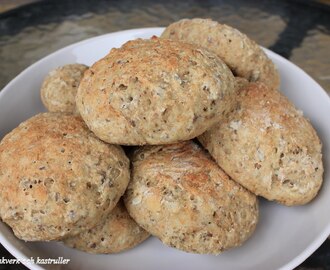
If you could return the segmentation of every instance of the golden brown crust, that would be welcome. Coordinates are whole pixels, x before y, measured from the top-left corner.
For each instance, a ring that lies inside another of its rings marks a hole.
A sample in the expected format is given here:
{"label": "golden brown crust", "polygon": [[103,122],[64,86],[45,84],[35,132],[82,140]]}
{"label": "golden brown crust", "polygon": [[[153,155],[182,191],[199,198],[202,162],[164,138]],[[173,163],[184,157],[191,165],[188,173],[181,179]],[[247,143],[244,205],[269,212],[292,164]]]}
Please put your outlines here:
{"label": "golden brown crust", "polygon": [[133,248],[148,238],[150,234],[140,227],[129,215],[121,199],[115,208],[111,212],[106,219],[93,228],[75,236],[64,239],[64,244],[93,254],[108,254],[121,252]]}
{"label": "golden brown crust", "polygon": [[188,252],[217,254],[229,248],[241,245],[254,231],[258,217],[258,205],[256,197],[244,188],[233,181],[220,169],[207,153],[191,141],[172,145],[160,146],[146,146],[135,151],[132,161],[132,178],[123,198],[128,211],[138,224],[161,240],[165,244]]}
{"label": "golden brown crust", "polygon": [[33,117],[24,122],[3,138],[0,144],[0,215],[3,221],[11,226],[16,236],[27,241],[58,239],[67,235],[74,235],[94,226],[113,209],[124,192],[129,180],[129,162],[120,146],[108,145],[96,138],[80,117],[61,113],[44,113]]}
{"label": "golden brown crust", "polygon": [[43,82],[40,93],[42,102],[47,109],[51,112],[60,112],[77,113],[75,98],[79,84],[82,78],[84,73],[88,68],[86,65],[80,64],[69,64],[57,68],[49,73]]}
{"label": "golden brown crust", "polygon": [[231,177],[254,193],[270,200],[275,200],[286,205],[298,205],[307,203],[315,197],[322,184],[323,165],[322,163],[321,144],[316,132],[308,120],[304,118],[301,111],[297,110],[294,106],[284,95],[277,91],[271,90],[265,85],[261,83],[251,83],[246,87],[240,89],[237,99],[238,103],[237,109],[224,118],[217,124],[198,138],[203,145],[208,150],[218,163]]}
{"label": "golden brown crust", "polygon": [[99,138],[110,143],[133,145],[152,144],[166,144],[192,138],[200,134],[216,122],[221,114],[231,109],[233,103],[232,96],[234,90],[234,78],[230,70],[217,56],[202,49],[196,48],[192,45],[174,41],[154,38],[150,40],[139,39],[128,42],[118,49],[112,49],[108,55],[96,63],[86,72],[78,90],[76,102],[80,113],[89,127]]}
{"label": "golden brown crust", "polygon": [[252,40],[238,30],[227,25],[216,22],[209,19],[202,19],[197,18],[193,19],[183,19],[168,26],[160,37],[167,38],[187,42],[206,48],[219,56],[231,69],[235,75],[246,78],[250,81],[260,81],[265,83],[271,88],[278,89],[280,82],[279,75],[274,64],[272,62],[258,45]]}

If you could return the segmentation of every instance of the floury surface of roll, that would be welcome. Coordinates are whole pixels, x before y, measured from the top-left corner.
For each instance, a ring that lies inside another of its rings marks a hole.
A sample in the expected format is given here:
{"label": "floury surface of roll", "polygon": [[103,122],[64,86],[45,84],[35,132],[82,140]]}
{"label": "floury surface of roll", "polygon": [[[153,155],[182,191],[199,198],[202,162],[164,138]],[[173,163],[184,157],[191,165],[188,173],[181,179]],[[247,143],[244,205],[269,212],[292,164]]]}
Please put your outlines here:
{"label": "floury surface of roll", "polygon": [[254,193],[262,196],[269,200],[273,200],[286,205],[299,205],[307,203],[316,196],[322,184],[323,178],[323,169],[321,143],[316,132],[309,121],[304,117],[301,111],[297,110],[294,106],[281,92],[270,89],[262,83],[251,83],[239,90],[237,98],[237,108],[227,115],[218,123],[198,138],[201,143],[210,153],[224,171],[236,181]]}

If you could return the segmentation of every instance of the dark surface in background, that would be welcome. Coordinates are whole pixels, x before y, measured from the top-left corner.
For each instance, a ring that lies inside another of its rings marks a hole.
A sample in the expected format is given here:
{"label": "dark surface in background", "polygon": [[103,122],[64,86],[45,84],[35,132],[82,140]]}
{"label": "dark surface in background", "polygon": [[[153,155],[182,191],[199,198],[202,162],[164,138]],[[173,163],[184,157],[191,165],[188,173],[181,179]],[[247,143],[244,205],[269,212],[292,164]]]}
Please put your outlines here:
{"label": "dark surface in background", "polygon": [[[28,268],[21,264],[0,264],[0,270],[27,270]],[[4,256],[4,258],[9,259],[15,259],[0,243],[0,261]]]}
{"label": "dark surface in background", "polygon": [[[16,48],[4,50],[12,44],[14,45],[25,40],[25,36],[20,37],[26,30],[28,35],[40,30],[40,38],[47,34],[65,21],[71,22],[73,27],[77,25],[81,27],[83,33],[73,34],[71,38],[65,37],[68,44],[99,34],[132,28],[164,26],[183,17],[208,17],[238,27],[248,19],[261,18],[266,14],[271,14],[279,18],[284,26],[275,40],[266,45],[275,52],[301,65],[300,58],[293,55],[296,49],[302,49],[306,46],[313,46],[308,43],[304,46],[304,41],[317,36],[321,33],[321,44],[325,45],[322,34],[329,35],[330,29],[330,6],[312,1],[270,1],[262,0],[250,1],[238,0],[234,1],[198,0],[189,0],[182,2],[171,0],[164,1],[154,0],[132,1],[134,0],[108,1],[102,0],[98,1],[76,0],[57,0],[55,1],[41,1],[0,14],[0,55],[7,57],[1,61],[14,62],[13,66],[7,69],[0,64],[0,89],[23,69],[30,64],[58,48],[54,46],[45,50],[46,44],[30,43],[31,51],[37,51],[37,53],[24,60],[19,54]],[[302,270],[312,269],[316,270],[330,269],[330,240],[327,240],[320,248],[297,269]],[[248,28],[245,32],[261,43],[267,35],[267,30],[271,33],[273,29],[262,29],[267,26],[256,24],[257,29]],[[81,23],[87,18],[93,18],[97,16],[111,21],[107,27],[106,22],[102,27],[97,25],[101,20],[96,23],[95,28],[87,28]],[[27,269],[22,265],[0,265],[0,269]],[[0,245],[0,258],[14,258]],[[327,91],[328,81],[316,78],[319,74],[315,71],[314,78],[324,85]],[[114,14],[123,14],[122,18],[118,16],[113,20],[106,17]],[[329,60],[323,62],[327,73],[330,69]],[[238,17],[232,17],[232,10],[237,11]],[[308,63],[307,67],[314,69],[312,63]],[[51,37],[56,40],[64,37],[60,36]],[[251,13],[245,14],[245,10],[252,10]],[[329,53],[326,54],[324,59],[329,59]],[[23,51],[27,45],[23,43],[22,47]],[[59,47],[67,44],[62,42]],[[318,66],[323,63],[313,63]],[[321,74],[320,72],[320,78],[325,77]],[[313,38],[310,43],[314,42]]]}
{"label": "dark surface in background", "polygon": [[[168,0],[144,0],[140,1],[128,0],[100,0],[96,1],[82,0],[55,0],[51,1],[40,1],[0,14],[0,58],[3,62],[0,66],[0,90],[21,71],[35,61],[64,46],[83,39],[110,32],[133,28],[165,26],[184,17],[209,17],[237,28],[251,37],[262,45],[289,59],[302,68],[324,87],[326,91],[330,92],[329,55],[325,55],[330,43],[324,36],[329,36],[330,28],[330,6],[313,1],[257,0],[252,1],[240,0],[188,0],[184,1]],[[51,33],[48,45],[45,36]],[[14,45],[13,51],[7,47]],[[46,44],[37,43],[42,41]],[[26,54],[21,53],[26,50]]]}
{"label": "dark surface in background", "polygon": [[[269,48],[282,56],[289,58],[292,49],[299,46],[308,31],[318,25],[324,25],[328,35],[330,30],[330,6],[311,1],[298,1],[258,0],[252,1],[240,0],[232,1],[228,0],[224,1],[218,0],[189,0],[184,1],[187,6],[199,6],[206,9],[225,3],[230,4],[237,8],[247,5],[258,9],[281,17],[288,22],[285,31],[280,35],[278,41]],[[177,4],[178,1],[169,0],[165,1],[161,0],[146,0],[140,1],[128,0],[124,1],[108,0],[89,1],[85,0],[59,0],[55,1],[41,1],[0,14],[0,35],[15,35],[27,26],[34,26],[52,22],[60,22],[64,20],[72,19],[73,15],[81,15],[86,13],[105,14],[110,7],[124,12],[133,9],[141,9],[146,8],[151,4],[158,4],[172,6]],[[181,17],[176,17],[174,12],[172,20],[177,20]],[[140,27],[137,23],[136,28]]]}

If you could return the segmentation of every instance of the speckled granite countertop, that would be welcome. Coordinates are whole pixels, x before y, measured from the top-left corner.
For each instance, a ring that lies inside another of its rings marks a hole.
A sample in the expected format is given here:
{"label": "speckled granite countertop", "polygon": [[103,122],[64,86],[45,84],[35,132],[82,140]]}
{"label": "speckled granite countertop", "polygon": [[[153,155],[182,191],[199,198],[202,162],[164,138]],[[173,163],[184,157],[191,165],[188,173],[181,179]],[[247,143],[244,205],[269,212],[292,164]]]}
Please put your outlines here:
{"label": "speckled granite countertop", "polygon": [[[22,70],[41,58],[69,44],[91,37],[115,31],[133,28],[164,26],[181,18],[203,17],[213,19],[237,28],[248,35],[262,45],[289,59],[307,72],[330,94],[330,5],[315,1],[291,1],[261,0],[251,1],[237,0],[233,1],[225,0],[199,0],[175,1],[145,0],[141,1],[127,0],[118,1],[59,0],[55,1],[42,1],[31,4],[0,14],[0,90]],[[327,240],[320,248],[297,269],[330,269],[330,240]],[[27,269],[20,265],[0,265],[0,269]],[[0,245],[0,257],[10,258],[12,256]]]}

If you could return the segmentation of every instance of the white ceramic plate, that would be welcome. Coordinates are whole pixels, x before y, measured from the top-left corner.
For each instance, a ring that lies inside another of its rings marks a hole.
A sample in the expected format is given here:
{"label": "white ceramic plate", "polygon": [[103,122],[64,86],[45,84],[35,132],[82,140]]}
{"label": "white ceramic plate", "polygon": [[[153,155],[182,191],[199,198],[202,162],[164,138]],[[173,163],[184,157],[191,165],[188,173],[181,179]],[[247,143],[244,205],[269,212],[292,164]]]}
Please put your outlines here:
{"label": "white ceramic plate", "polygon": [[[309,118],[316,129],[323,143],[323,151],[325,171],[324,184],[320,193],[314,201],[306,206],[294,207],[287,207],[261,200],[260,207],[260,220],[253,236],[241,247],[225,252],[218,256],[189,254],[165,246],[155,238],[151,238],[139,246],[129,251],[114,255],[92,255],[68,248],[61,244],[53,242],[49,243],[37,242],[26,243],[15,238],[11,230],[4,224],[0,222],[0,241],[14,256],[20,259],[32,258],[54,258],[62,257],[70,259],[70,263],[66,265],[38,265],[25,262],[26,266],[32,269],[132,269],[136,270],[159,269],[201,269],[205,270],[212,269],[250,270],[263,269],[291,269],[300,264],[320,246],[330,233],[330,177],[329,173],[330,163],[330,98],[318,84],[299,68],[273,52],[265,50],[280,70],[281,80],[281,89],[297,107],[303,110],[305,115]],[[40,86],[46,74],[58,66],[71,63],[81,63],[90,65],[108,53],[112,47],[118,47],[126,41],[140,37],[147,38],[153,35],[158,35],[163,31],[162,27],[130,30],[108,34],[77,43],[62,49],[42,59],[25,70],[7,85],[0,93],[0,139],[22,121],[44,110],[39,95]]]}

